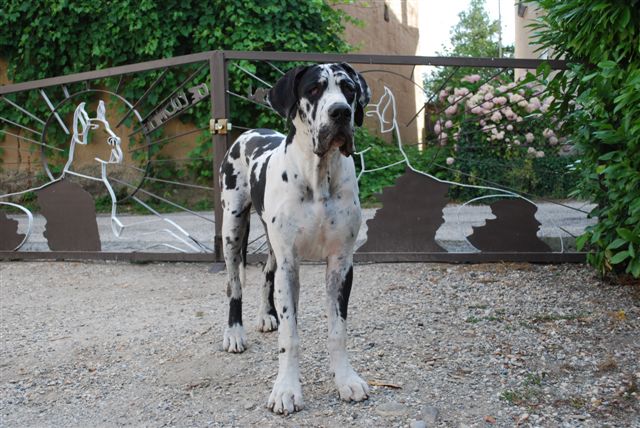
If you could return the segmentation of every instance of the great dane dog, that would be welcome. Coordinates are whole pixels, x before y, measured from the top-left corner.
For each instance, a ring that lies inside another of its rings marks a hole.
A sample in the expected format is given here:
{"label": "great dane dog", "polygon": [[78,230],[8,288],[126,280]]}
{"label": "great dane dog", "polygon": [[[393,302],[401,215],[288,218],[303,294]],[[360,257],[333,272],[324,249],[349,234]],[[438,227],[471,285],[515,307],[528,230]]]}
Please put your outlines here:
{"label": "great dane dog", "polygon": [[354,126],[362,126],[364,109],[370,98],[370,91],[363,77],[346,63],[296,67],[285,74],[268,93],[268,100],[272,108],[287,120],[290,128],[287,136],[268,129],[257,129],[245,132],[231,146],[222,163],[220,181],[222,191],[224,255],[228,274],[229,320],[224,333],[223,348],[232,353],[243,352],[247,345],[242,319],[242,293],[251,207],[255,209],[265,228],[270,250],[264,269],[264,282],[258,318],[258,330],[265,332],[279,329],[279,372],[267,404],[274,412],[288,414],[304,407],[300,378],[297,316],[299,289],[299,266],[301,260],[319,260],[327,262],[326,279],[328,327],[328,344],[331,368],[341,399],[348,401],[361,401],[368,398],[368,386],[351,367],[346,351],[346,329],[347,309],[353,275],[353,252],[361,221],[358,188],[352,155],[354,151]]}

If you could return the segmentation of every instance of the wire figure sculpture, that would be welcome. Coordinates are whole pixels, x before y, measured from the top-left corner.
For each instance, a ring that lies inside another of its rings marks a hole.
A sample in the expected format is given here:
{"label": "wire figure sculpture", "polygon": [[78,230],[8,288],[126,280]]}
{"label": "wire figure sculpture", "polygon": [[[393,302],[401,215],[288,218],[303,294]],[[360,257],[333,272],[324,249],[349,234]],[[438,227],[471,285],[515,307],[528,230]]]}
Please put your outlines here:
{"label": "wire figure sculpture", "polygon": [[[130,223],[125,225],[118,214],[118,199],[110,180],[119,181],[108,176],[108,166],[122,164],[124,157],[121,145],[121,140],[112,129],[106,117],[106,110],[104,101],[100,99],[95,117],[90,117],[85,109],[86,103],[82,102],[77,106],[74,112],[71,138],[68,158],[59,177],[55,178],[40,186],[17,192],[0,195],[0,199],[21,195],[30,192],[37,192],[60,182],[69,176],[74,176],[89,180],[101,182],[107,191],[111,200],[110,219],[111,231],[115,237],[120,238],[125,229],[156,222],[163,222],[166,226],[161,231],[176,239],[186,248],[168,243],[161,243],[160,245],[182,252],[212,252],[212,250],[191,235],[187,231],[174,221],[158,212],[134,195],[131,198],[156,217],[151,220],[147,220]],[[102,128],[107,134],[106,142],[110,149],[108,159],[97,157],[93,158],[100,165],[100,176],[96,177],[75,171],[73,165],[77,145],[88,145],[90,131],[98,129]],[[33,214],[25,207],[10,203],[0,201],[4,205],[8,205],[21,210],[27,214],[29,221],[26,237],[20,245],[13,250],[18,250],[27,240],[32,231],[33,223]]]}
{"label": "wire figure sculpture", "polygon": [[[513,191],[492,186],[488,186],[469,184],[440,179],[436,176],[418,169],[413,166],[403,146],[402,140],[397,119],[397,111],[395,97],[392,91],[386,86],[384,86],[384,92],[376,104],[370,104],[365,114],[368,117],[376,117],[380,125],[379,129],[381,133],[395,133],[398,149],[402,156],[401,160],[381,167],[370,169],[366,169],[365,154],[372,148],[370,147],[355,153],[359,156],[361,167],[360,172],[357,178],[360,179],[364,173],[369,173],[387,169],[400,164],[405,164],[408,170],[441,183],[453,186],[457,186],[492,192],[491,194],[474,198],[458,206],[456,213],[457,224],[461,224],[460,213],[463,208],[475,202],[486,199],[499,198],[515,198],[520,199],[530,204],[537,209],[538,205],[531,200]],[[460,228],[461,237],[470,246],[477,249],[477,246],[472,244],[462,229]],[[562,235],[559,232],[558,236],[560,243],[560,252],[564,252],[564,243]],[[554,227],[560,230],[552,218],[550,220]]]}

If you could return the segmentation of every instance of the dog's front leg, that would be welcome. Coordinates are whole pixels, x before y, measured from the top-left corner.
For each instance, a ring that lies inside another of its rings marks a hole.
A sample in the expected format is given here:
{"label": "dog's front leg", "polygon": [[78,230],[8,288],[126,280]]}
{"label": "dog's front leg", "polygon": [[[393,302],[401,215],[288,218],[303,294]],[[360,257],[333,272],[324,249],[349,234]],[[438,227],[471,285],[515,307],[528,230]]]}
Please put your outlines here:
{"label": "dog's front leg", "polygon": [[331,369],[334,374],[334,379],[341,398],[346,401],[362,401],[368,398],[369,390],[367,383],[355,372],[348,359],[346,348],[346,332],[347,310],[353,276],[353,267],[351,257],[336,257],[329,257],[327,268],[326,278],[327,286],[328,322],[328,341]]}
{"label": "dog's front leg", "polygon": [[299,361],[299,340],[297,332],[297,300],[299,284],[298,263],[291,257],[284,257],[281,264],[279,258],[275,276],[275,295],[274,301],[277,313],[280,319],[279,332],[279,366],[278,375],[268,402],[268,407],[276,413],[288,414],[301,410],[304,406],[301,387]]}

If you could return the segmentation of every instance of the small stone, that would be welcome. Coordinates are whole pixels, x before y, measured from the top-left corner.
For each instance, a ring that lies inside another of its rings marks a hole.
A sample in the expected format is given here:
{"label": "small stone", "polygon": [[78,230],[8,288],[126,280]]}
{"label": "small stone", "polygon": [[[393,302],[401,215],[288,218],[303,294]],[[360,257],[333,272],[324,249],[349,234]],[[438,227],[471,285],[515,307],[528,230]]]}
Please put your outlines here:
{"label": "small stone", "polygon": [[375,410],[379,415],[387,417],[391,417],[402,416],[407,413],[407,408],[403,405],[399,403],[395,402],[389,402],[380,405]]}
{"label": "small stone", "polygon": [[427,425],[425,421],[421,420],[413,420],[410,424],[410,428],[427,428]]}
{"label": "small stone", "polygon": [[436,408],[432,406],[425,406],[421,408],[421,414],[423,419],[428,425],[432,425],[435,424],[438,418],[439,414],[439,410]]}

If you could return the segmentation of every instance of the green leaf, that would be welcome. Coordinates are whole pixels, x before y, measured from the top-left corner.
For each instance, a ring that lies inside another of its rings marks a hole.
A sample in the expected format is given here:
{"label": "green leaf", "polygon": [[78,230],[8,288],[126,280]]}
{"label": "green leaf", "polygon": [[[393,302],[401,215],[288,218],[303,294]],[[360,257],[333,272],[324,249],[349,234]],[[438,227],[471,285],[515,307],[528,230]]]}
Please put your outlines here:
{"label": "green leaf", "polygon": [[615,265],[620,263],[629,257],[630,253],[626,250],[617,253],[610,259],[610,263]]}
{"label": "green leaf", "polygon": [[628,243],[628,240],[618,238],[607,246],[606,248],[609,249],[615,249],[619,248],[624,245]]}
{"label": "green leaf", "polygon": [[585,245],[589,240],[589,235],[587,234],[583,234],[576,239],[576,246],[578,251],[582,251]]}
{"label": "green leaf", "polygon": [[640,236],[635,235],[630,229],[620,227],[616,229],[616,230],[619,236],[620,236],[628,242],[640,242]]}

